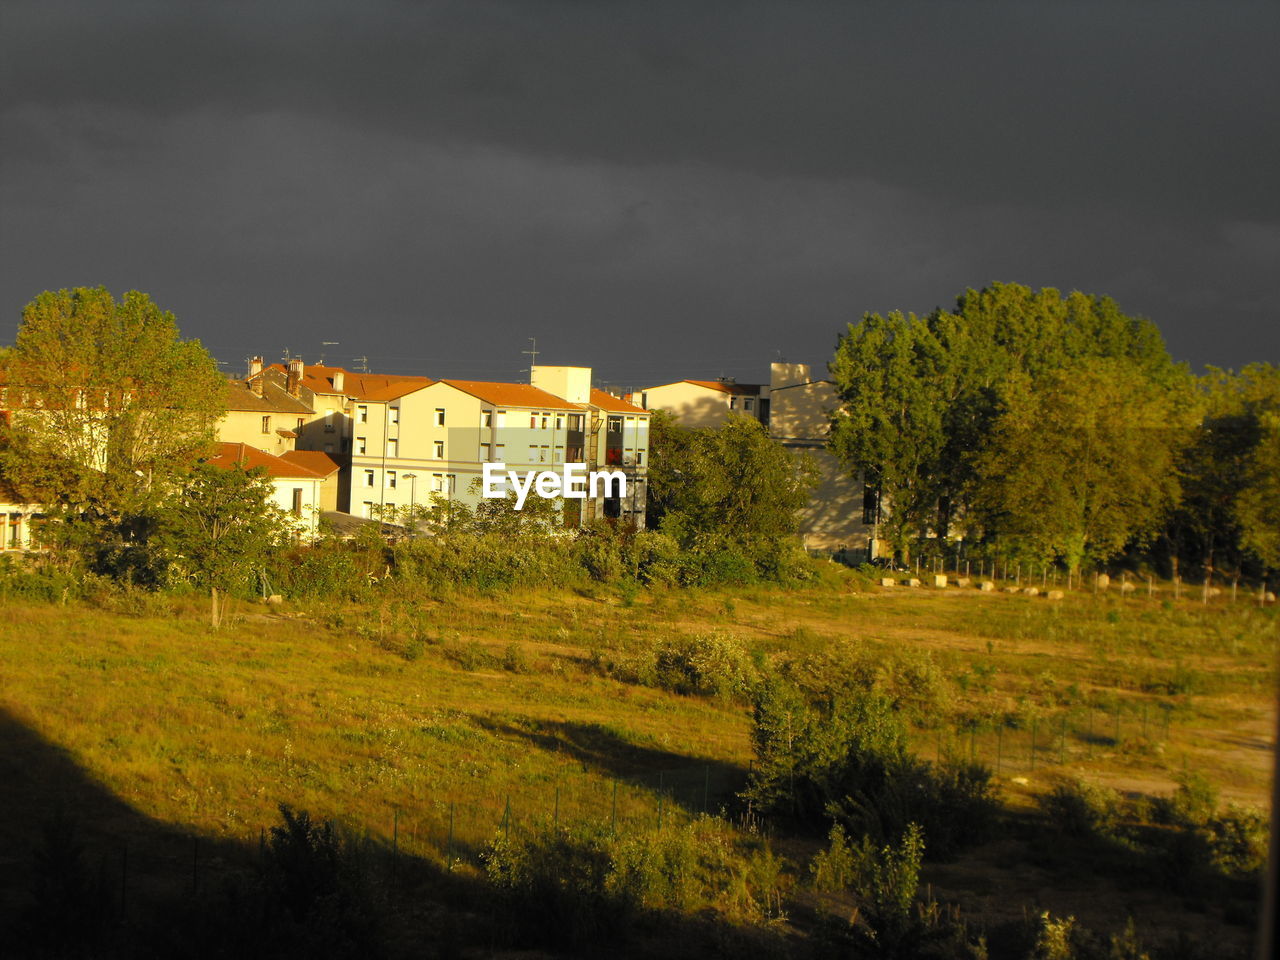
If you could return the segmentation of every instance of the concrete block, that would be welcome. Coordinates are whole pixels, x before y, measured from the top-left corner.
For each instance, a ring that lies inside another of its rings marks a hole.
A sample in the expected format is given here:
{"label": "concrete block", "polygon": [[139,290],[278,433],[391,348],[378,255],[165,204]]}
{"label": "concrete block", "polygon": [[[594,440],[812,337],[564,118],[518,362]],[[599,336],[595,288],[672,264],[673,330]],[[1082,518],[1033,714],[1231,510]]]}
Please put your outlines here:
{"label": "concrete block", "polygon": [[880,578],[879,583],[883,587],[892,587],[897,585],[897,581],[892,578],[885,577],[887,578]]}
{"label": "concrete block", "polygon": [[948,584],[948,577],[945,575],[938,574],[940,575],[934,575],[933,580],[934,587],[939,588],[945,588]]}
{"label": "concrete block", "polygon": [[1101,574],[1097,576],[1097,587],[1101,590],[1109,588],[1110,583],[1110,577],[1106,574]]}
{"label": "concrete block", "polygon": [[959,577],[954,580],[956,586],[960,588],[966,588],[970,586],[970,578],[966,577]]}
{"label": "concrete block", "polygon": [[1277,597],[1275,593],[1270,591],[1267,591],[1264,596],[1264,602],[1271,603],[1276,602]]}
{"label": "concrete block", "polygon": [[995,584],[990,581],[982,581],[979,585],[979,590],[986,592],[990,592],[995,590]]}
{"label": "concrete block", "polygon": [[1064,599],[1064,591],[1055,589],[1047,591],[1046,596],[1049,600],[1060,600]]}
{"label": "concrete block", "polygon": [[1039,596],[1040,592],[1039,588],[1032,586],[1028,586],[1023,588],[1022,592],[1028,596]]}
{"label": "concrete block", "polygon": [[282,595],[277,594],[273,594],[267,597],[266,602],[272,606],[279,606],[283,604],[283,599]]}
{"label": "concrete block", "polygon": [[1128,594],[1134,592],[1136,589],[1136,585],[1127,581],[1125,581],[1120,584],[1120,589],[1123,594]]}
{"label": "concrete block", "polygon": [[910,578],[903,581],[903,584],[910,587],[917,587],[921,586],[921,581],[916,578]]}

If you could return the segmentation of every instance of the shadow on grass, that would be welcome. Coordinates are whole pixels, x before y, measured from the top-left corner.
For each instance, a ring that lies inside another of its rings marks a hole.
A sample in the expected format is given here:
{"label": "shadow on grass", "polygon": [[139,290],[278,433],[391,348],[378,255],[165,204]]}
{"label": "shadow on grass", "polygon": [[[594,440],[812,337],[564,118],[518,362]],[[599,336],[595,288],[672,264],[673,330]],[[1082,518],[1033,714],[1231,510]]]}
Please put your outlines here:
{"label": "shadow on grass", "polygon": [[[67,751],[0,708],[0,951],[6,958],[145,957],[183,956],[192,958],[261,957],[353,958],[458,956],[537,946],[564,950],[563,931],[548,928],[541,892],[505,896],[471,866],[450,870],[440,861],[392,850],[385,840],[361,838],[297,816],[280,825],[247,831],[244,840],[209,837],[146,816],[87,773]],[[728,942],[740,956],[770,950],[765,933],[733,927],[712,918],[661,911],[623,930],[601,929],[574,949],[610,947],[623,956],[709,955]],[[562,737],[566,748],[600,761],[621,751],[608,735],[569,726],[540,736]],[[673,754],[637,749],[620,762],[635,773],[683,759]],[[454,856],[474,862],[479,849],[457,843]],[[511,727],[510,735],[532,736]]]}
{"label": "shadow on grass", "polygon": [[566,755],[590,770],[644,788],[663,793],[690,812],[714,812],[724,806],[734,807],[738,793],[746,784],[748,771],[735,764],[698,758],[633,743],[615,729],[605,724],[531,720],[519,725],[487,717],[473,717],[477,725],[499,736],[523,740],[544,751]]}

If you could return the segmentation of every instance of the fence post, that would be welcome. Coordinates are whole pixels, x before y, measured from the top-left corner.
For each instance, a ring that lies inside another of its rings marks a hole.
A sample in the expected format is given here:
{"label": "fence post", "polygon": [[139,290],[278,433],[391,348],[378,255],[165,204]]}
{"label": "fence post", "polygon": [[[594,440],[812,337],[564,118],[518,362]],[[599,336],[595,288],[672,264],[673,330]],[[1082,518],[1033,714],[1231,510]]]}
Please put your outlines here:
{"label": "fence post", "polygon": [[504,837],[509,837],[510,815],[511,808],[509,795],[507,795],[505,802],[502,829],[503,829]]}

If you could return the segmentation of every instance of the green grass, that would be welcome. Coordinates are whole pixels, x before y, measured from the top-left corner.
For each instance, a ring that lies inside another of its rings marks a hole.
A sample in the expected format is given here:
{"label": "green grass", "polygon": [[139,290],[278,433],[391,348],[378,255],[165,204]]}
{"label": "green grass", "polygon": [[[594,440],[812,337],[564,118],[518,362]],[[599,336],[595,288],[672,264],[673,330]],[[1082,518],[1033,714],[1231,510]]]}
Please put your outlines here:
{"label": "green grass", "polygon": [[[837,645],[873,662],[890,688],[917,683],[915,748],[926,756],[973,751],[992,766],[999,750],[1008,802],[1027,808],[1065,772],[1148,793],[1169,793],[1184,767],[1200,771],[1230,800],[1266,804],[1274,688],[1276,610],[1185,600],[1165,610],[1158,598],[1073,595],[1064,603],[972,591],[882,590],[836,575],[819,588],[646,592],[620,599],[615,590],[424,598],[401,596],[362,608],[241,606],[223,632],[207,630],[202,601],[173,599],[162,617],[149,606],[133,615],[86,605],[0,604],[0,705],[21,725],[58,750],[91,782],[147,819],[214,839],[255,840],[281,801],[397,842],[401,850],[441,863],[451,853],[462,870],[476,870],[478,849],[508,822],[597,820],[637,829],[731,804],[751,764],[749,708],[740,703],[689,697],[609,678],[593,664],[593,653],[638,650],[664,637],[720,632],[734,637],[760,661],[820,655]],[[11,850],[29,842],[10,810],[0,827]],[[1065,741],[1055,736],[1064,717],[1071,726]]]}

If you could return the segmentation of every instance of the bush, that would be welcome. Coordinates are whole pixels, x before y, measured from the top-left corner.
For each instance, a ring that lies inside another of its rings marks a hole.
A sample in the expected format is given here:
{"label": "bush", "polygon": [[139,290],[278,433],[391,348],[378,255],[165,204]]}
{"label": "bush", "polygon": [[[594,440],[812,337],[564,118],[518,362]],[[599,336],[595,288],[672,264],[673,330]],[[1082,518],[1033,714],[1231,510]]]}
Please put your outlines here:
{"label": "bush", "polygon": [[706,816],[650,833],[616,836],[603,824],[582,823],[571,826],[539,826],[525,834],[497,836],[482,854],[487,879],[496,888],[519,941],[557,948],[582,949],[622,938],[642,913],[668,910],[689,913],[709,908],[737,921],[758,922],[768,919],[781,882],[779,863],[764,844],[739,840],[722,820]]}
{"label": "bush", "polygon": [[1059,784],[1051,791],[1038,797],[1038,802],[1053,830],[1068,837],[1117,840],[1122,814],[1121,798],[1114,790],[1089,784],[1078,779]]}
{"label": "bush", "polygon": [[635,652],[620,654],[607,660],[598,651],[593,659],[606,674],[622,681],[665,689],[683,695],[693,695],[748,702],[758,681],[757,667],[749,651],[735,638],[717,634],[669,637]]}

